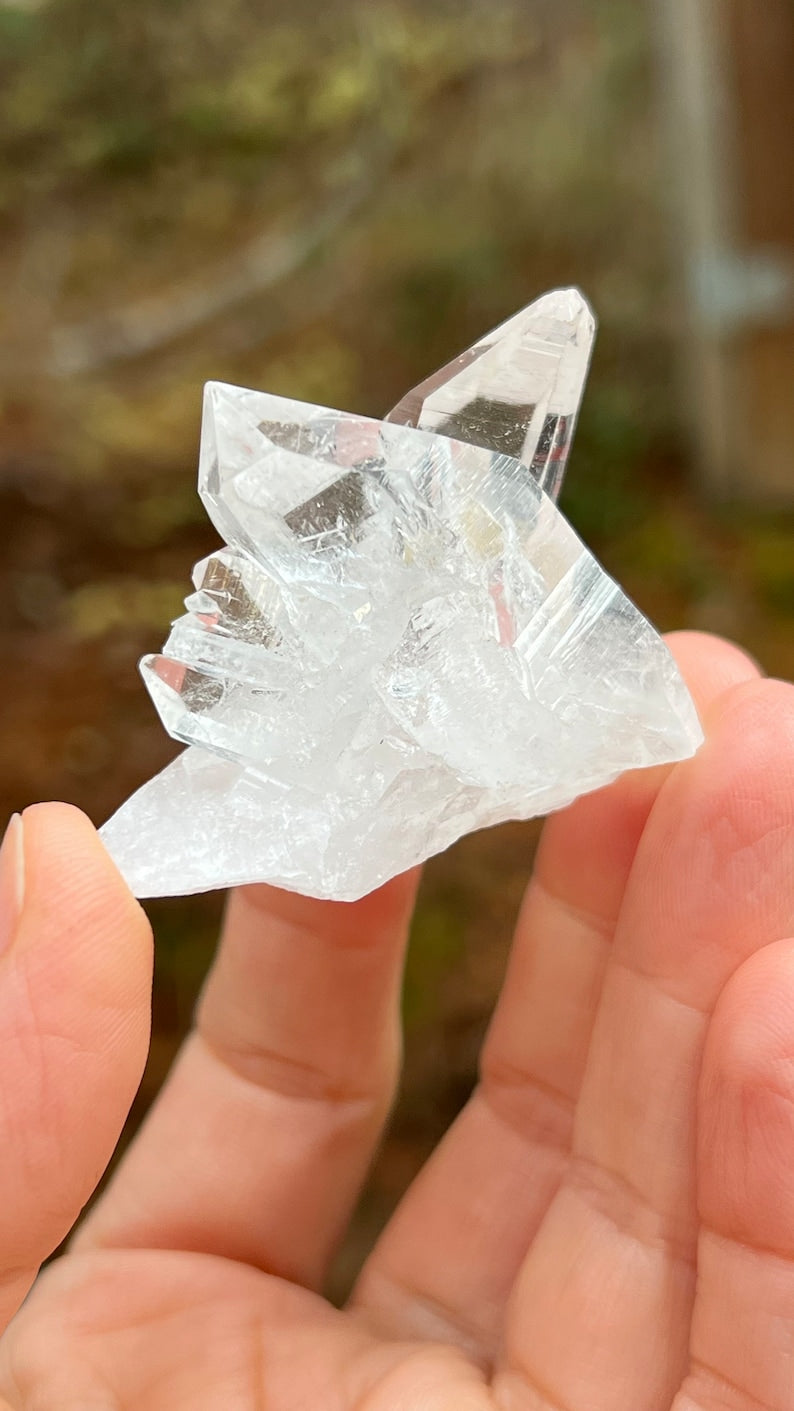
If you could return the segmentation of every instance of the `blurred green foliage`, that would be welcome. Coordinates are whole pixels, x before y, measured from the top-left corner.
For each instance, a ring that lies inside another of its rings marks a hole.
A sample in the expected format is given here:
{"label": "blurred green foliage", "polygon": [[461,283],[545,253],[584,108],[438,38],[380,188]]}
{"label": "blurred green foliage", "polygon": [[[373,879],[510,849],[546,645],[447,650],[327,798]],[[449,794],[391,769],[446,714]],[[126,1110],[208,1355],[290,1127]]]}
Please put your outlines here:
{"label": "blurred green foliage", "polygon": [[138,580],[134,578],[104,579],[102,581],[81,585],[68,598],[68,621],[72,633],[77,640],[90,640],[125,627],[140,628],[156,634],[164,622],[169,622],[179,614],[184,593],[179,583]]}
{"label": "blurred green foliage", "polygon": [[406,970],[403,997],[403,1010],[408,1033],[416,1026],[433,1018],[439,1011],[440,992],[450,968],[461,962],[465,943],[465,918],[462,914],[462,899],[459,890],[451,889],[424,906],[418,914],[414,930],[413,943]]}
{"label": "blurred green foliage", "polygon": [[771,613],[794,617],[794,521],[790,516],[786,524],[779,515],[773,524],[761,523],[752,527],[747,537],[747,561],[750,578],[761,600]]}

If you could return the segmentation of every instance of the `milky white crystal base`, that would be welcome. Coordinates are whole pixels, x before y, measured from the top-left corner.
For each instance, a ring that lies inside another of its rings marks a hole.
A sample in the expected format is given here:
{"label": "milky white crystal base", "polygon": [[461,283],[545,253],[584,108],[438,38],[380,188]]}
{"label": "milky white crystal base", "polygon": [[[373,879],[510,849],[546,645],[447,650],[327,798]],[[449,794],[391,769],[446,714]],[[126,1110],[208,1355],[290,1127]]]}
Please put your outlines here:
{"label": "milky white crystal base", "polygon": [[129,800],[102,830],[103,839],[138,896],[180,894],[263,880],[314,896],[351,901],[479,827],[554,810],[630,770],[692,755],[703,738],[690,696],[663,641],[582,544],[566,520],[519,460],[440,435],[213,383],[206,393],[200,481],[202,499],[229,548],[196,569],[196,588],[161,655],[142,663],[146,681],[168,730],[191,747]]}

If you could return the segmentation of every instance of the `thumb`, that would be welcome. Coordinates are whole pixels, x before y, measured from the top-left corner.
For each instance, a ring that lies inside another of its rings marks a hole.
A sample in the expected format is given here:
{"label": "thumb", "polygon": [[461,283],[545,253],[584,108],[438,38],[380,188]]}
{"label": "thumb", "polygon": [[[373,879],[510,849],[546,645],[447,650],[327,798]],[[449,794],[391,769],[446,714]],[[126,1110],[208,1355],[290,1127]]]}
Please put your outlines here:
{"label": "thumb", "polygon": [[25,1297],[41,1263],[67,1234],[100,1177],[112,1153],[141,1077],[148,1047],[152,958],[151,933],[144,913],[125,886],[89,821],[78,810],[59,803],[34,806],[10,823],[0,855],[0,1331]]}

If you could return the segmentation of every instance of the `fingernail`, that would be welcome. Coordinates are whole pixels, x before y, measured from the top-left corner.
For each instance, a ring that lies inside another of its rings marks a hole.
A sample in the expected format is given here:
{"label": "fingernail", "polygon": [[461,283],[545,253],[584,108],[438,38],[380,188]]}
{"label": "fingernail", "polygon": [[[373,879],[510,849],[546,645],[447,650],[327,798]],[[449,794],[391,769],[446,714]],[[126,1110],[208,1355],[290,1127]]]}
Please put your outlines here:
{"label": "fingernail", "polygon": [[0,955],[11,945],[22,910],[24,891],[23,821],[19,814],[14,814],[9,823],[0,850]]}

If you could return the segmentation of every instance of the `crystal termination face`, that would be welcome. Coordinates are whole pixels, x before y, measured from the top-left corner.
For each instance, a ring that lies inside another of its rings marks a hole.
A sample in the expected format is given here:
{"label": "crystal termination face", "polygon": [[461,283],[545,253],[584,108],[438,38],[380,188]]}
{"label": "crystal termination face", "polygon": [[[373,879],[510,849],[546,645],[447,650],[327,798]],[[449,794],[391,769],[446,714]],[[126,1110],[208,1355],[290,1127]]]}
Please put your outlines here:
{"label": "crystal termination face", "polygon": [[200,495],[225,545],[194,569],[194,588],[161,653],[144,659],[141,671],[166,729],[189,748],[123,805],[102,830],[103,840],[138,896],[180,894],[257,880],[340,901],[354,899],[478,827],[555,810],[629,769],[676,760],[694,752],[702,738],[693,703],[663,641],[585,548],[543,487],[557,491],[585,379],[594,329],[590,312],[576,291],[562,291],[525,310],[406,398],[386,423],[213,382],[206,386],[200,457]]}
{"label": "crystal termination face", "polygon": [[506,321],[453,361],[408,393],[386,419],[430,430],[510,455],[525,464],[545,491],[556,499],[562,483],[595,340],[595,320],[589,307],[577,289],[551,291]]}

